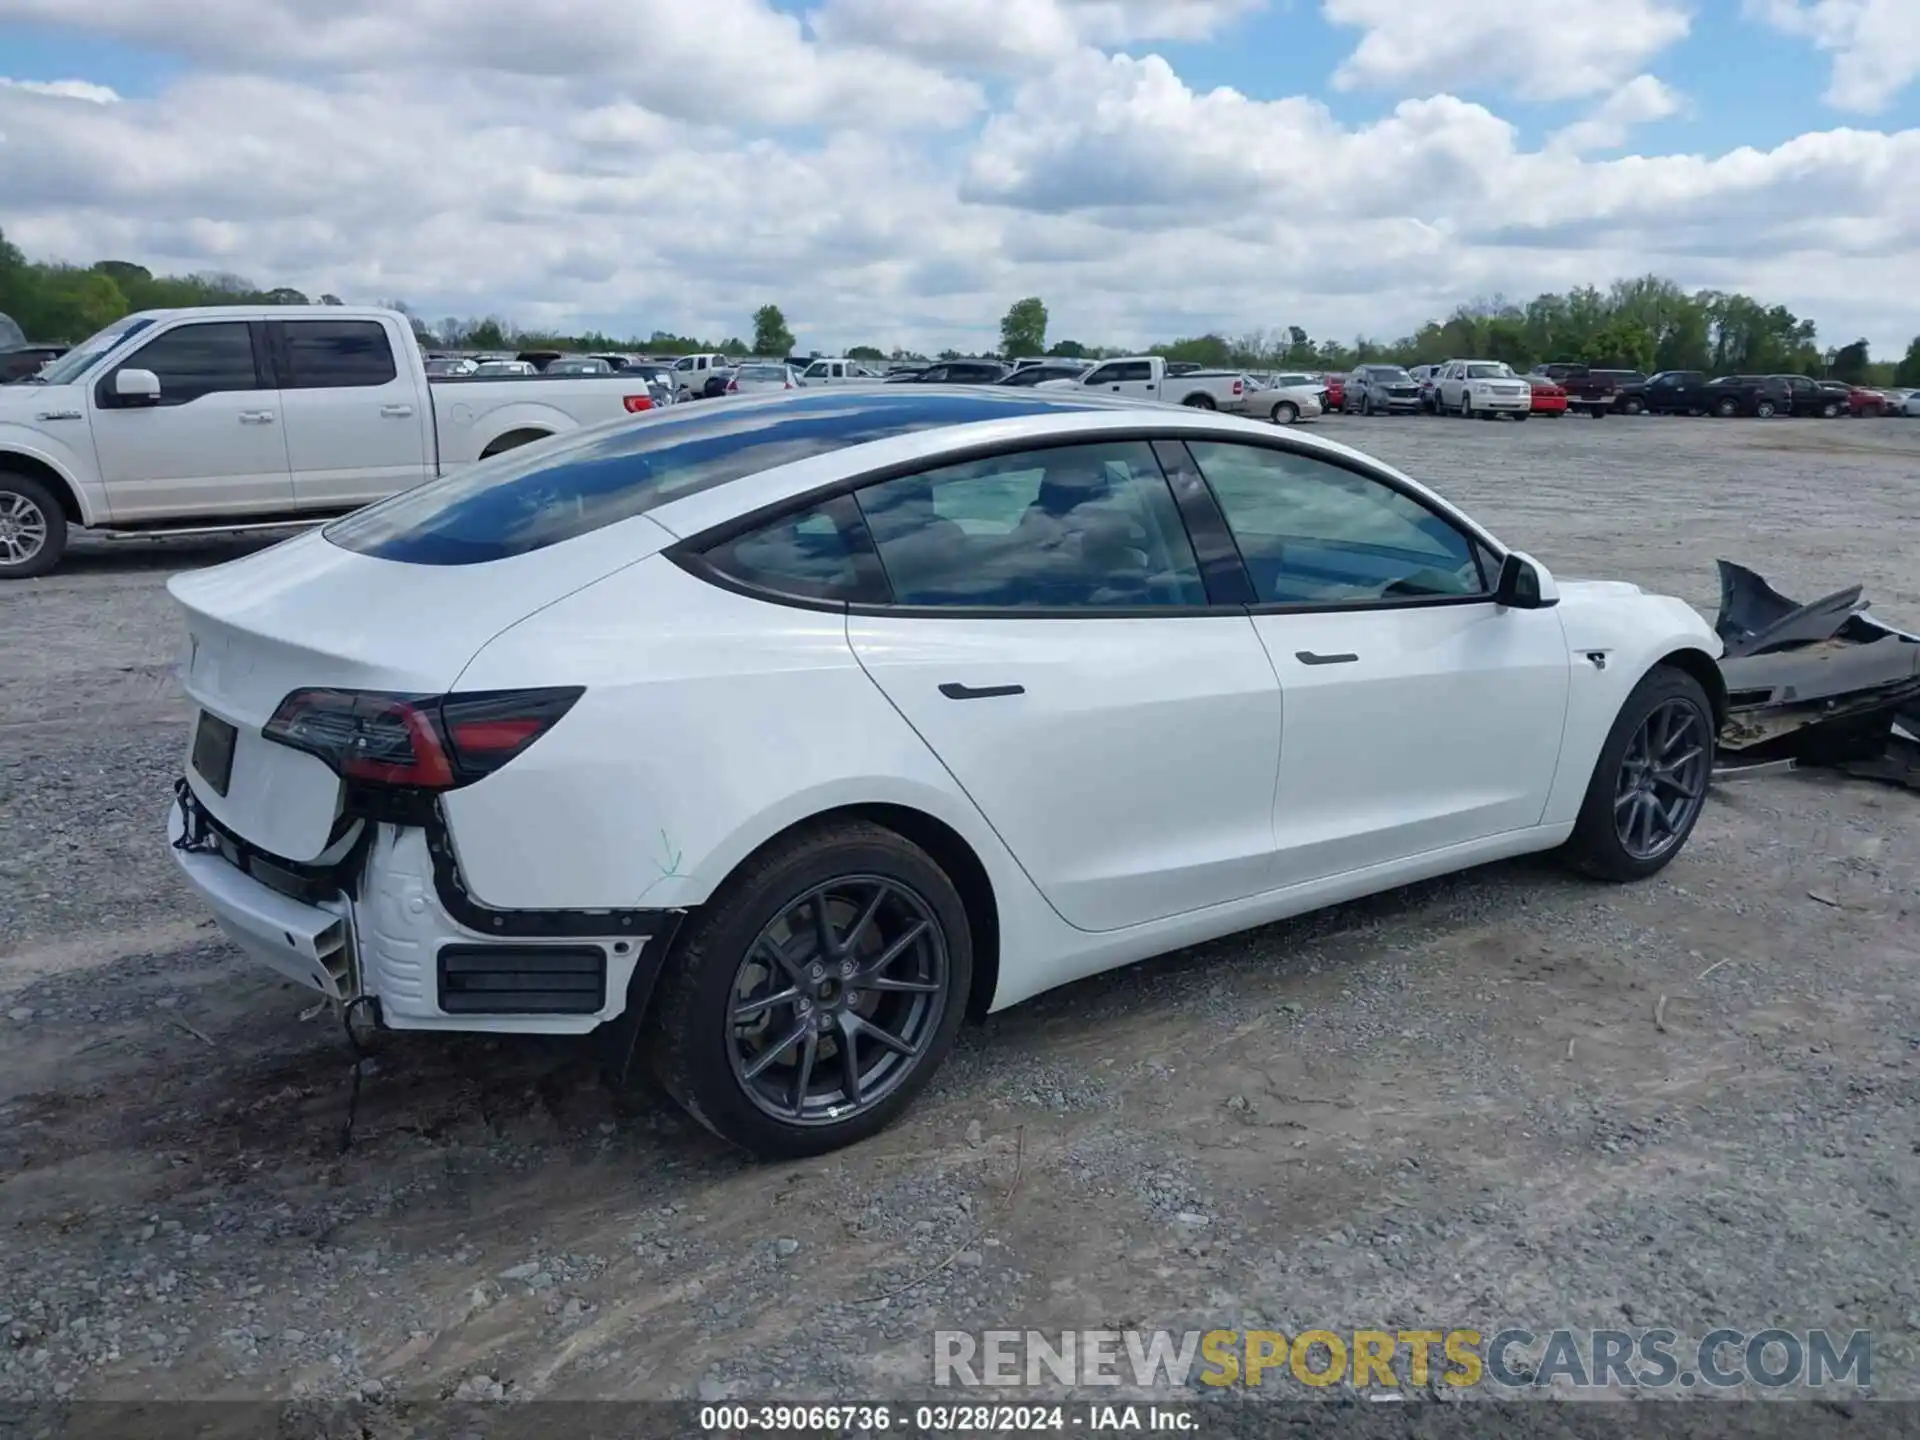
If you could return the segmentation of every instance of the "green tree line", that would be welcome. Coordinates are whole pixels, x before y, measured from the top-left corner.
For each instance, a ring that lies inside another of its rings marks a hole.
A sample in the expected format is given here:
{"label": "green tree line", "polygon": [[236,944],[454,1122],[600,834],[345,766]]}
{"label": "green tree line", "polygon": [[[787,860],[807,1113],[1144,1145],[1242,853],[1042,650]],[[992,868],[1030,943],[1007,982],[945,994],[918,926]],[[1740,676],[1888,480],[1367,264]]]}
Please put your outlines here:
{"label": "green tree line", "polygon": [[[1146,352],[1211,366],[1262,370],[1295,369],[1341,371],[1372,361],[1417,364],[1464,357],[1497,359],[1522,369],[1542,361],[1566,360],[1644,370],[1686,369],[1712,372],[1805,373],[1864,383],[1920,385],[1920,336],[1899,360],[1874,360],[1864,339],[1829,349],[1820,344],[1813,321],[1738,292],[1684,289],[1669,279],[1649,275],[1599,288],[1586,286],[1517,303],[1501,297],[1469,304],[1396,340],[1314,338],[1297,325],[1228,336],[1211,332],[1148,346]],[[131,261],[104,260],[88,266],[30,260],[0,232],[0,306],[33,341],[72,342],[135,310],[243,303],[340,304],[338,297],[258,284],[223,271],[160,276]],[[752,341],[684,336],[661,330],[619,338],[599,332],[568,335],[520,329],[501,316],[423,320],[401,299],[380,302],[407,313],[426,344],[448,349],[554,348],[567,350],[786,354],[796,342],[779,305],[763,304],[752,315]],[[1065,339],[1047,342],[1048,310],[1039,296],[1015,301],[1001,321],[1002,354],[1098,359],[1122,350]],[[865,345],[850,348],[849,356],[877,361],[925,358]]]}

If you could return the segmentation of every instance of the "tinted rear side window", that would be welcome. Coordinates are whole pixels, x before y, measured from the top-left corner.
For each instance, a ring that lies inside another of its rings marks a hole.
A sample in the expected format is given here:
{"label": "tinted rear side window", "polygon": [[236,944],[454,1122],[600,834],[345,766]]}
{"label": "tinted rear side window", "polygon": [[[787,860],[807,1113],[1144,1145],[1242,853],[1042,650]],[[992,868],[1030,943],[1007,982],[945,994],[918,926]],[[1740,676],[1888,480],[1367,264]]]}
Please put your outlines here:
{"label": "tinted rear side window", "polygon": [[1032,392],[983,390],[970,396],[896,392],[881,395],[841,390],[785,396],[763,403],[672,410],[517,449],[392,497],[335,522],[322,533],[343,549],[384,559],[421,564],[483,564],[541,549],[733,480],[819,455],[930,428],[1078,408]]}
{"label": "tinted rear side window", "polygon": [[885,575],[874,552],[858,506],[850,496],[842,495],[817,506],[787,515],[707,550],[700,559],[719,575],[754,590],[818,600],[881,603],[889,599]]}
{"label": "tinted rear side window", "polygon": [[285,351],[290,372],[282,380],[283,388],[345,388],[381,386],[392,382],[398,374],[387,332],[377,321],[285,321]]}

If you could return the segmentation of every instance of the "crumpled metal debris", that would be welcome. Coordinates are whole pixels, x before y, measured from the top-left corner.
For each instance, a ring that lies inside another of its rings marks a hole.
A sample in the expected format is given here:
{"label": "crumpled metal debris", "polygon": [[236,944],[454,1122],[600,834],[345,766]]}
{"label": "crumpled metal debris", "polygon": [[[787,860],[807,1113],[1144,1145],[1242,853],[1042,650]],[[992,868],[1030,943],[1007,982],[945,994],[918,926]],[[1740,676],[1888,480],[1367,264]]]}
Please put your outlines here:
{"label": "crumpled metal debris", "polygon": [[1720,559],[1721,605],[1715,628],[1725,647],[1719,668],[1728,688],[1728,714],[1718,739],[1725,763],[1731,769],[1785,760],[1840,769],[1920,789],[1920,638],[1871,617],[1860,586],[1852,586],[1803,606],[1782,595],[1751,569]]}

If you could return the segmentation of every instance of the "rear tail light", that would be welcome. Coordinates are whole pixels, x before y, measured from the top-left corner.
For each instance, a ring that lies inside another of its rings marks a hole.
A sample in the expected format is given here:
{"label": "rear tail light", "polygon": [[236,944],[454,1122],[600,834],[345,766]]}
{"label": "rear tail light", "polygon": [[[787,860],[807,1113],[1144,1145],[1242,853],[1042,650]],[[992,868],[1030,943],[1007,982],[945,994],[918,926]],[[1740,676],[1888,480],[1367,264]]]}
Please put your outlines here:
{"label": "rear tail light", "polygon": [[521,753],[558,721],[584,692],[579,686],[435,696],[327,689],[302,689],[287,695],[263,730],[266,738],[316,756],[347,781],[363,786],[434,791],[456,789],[493,773]]}
{"label": "rear tail light", "polygon": [[638,413],[653,409],[653,402],[650,395],[644,394],[633,394],[622,397],[625,410],[629,413]]}
{"label": "rear tail light", "polygon": [[1243,382],[1236,380],[1232,382],[1231,391],[1232,395],[1237,397],[1243,395]]}

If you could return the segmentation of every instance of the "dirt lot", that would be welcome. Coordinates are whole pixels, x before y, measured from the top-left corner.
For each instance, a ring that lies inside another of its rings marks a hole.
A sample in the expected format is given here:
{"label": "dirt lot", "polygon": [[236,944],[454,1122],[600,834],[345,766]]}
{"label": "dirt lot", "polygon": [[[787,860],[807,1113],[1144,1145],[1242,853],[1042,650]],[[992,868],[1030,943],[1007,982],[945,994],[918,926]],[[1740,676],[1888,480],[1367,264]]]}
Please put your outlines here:
{"label": "dirt lot", "polygon": [[[895,1395],[924,1393],[934,1327],[1604,1327],[1871,1329],[1877,1391],[1920,1396],[1920,929],[1920,815],[1913,795],[1806,773],[1747,780],[1717,792],[1686,855],[1654,883],[1613,890],[1574,880],[1544,861],[1499,865],[1132,968],[1035,1001],[978,1028],[906,1122],[874,1143],[812,1163],[760,1168],[723,1151],[659,1100],[617,1109],[575,1050],[546,1044],[389,1042],[366,1079],[351,1150],[339,1153],[350,1066],[338,1024],[218,940],[177,881],[157,827],[185,737],[164,575],[235,552],[205,548],[84,553],[53,578],[0,590],[0,1397]],[[1715,556],[1740,557],[1803,598],[1858,579],[1887,619],[1920,625],[1920,423],[1614,420],[1528,423],[1329,420],[1322,427],[1436,483],[1562,575],[1609,573],[1678,592],[1712,613]]]}

